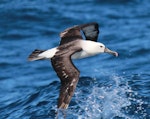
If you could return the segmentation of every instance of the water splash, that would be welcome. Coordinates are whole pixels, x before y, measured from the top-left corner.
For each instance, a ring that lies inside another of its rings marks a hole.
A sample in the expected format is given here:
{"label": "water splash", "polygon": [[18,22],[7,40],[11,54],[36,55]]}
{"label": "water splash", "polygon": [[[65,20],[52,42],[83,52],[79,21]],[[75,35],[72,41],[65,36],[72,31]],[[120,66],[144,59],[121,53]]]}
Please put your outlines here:
{"label": "water splash", "polygon": [[[118,117],[128,118],[129,119],[129,117],[123,113],[122,108],[127,106],[130,105],[130,102],[126,96],[126,93],[128,89],[128,86],[121,83],[121,77],[115,76],[115,75],[111,77],[107,77],[107,79],[103,83],[104,85],[98,83],[97,85],[93,85],[91,89],[89,86],[89,90],[90,90],[86,98],[78,99],[78,97],[82,97],[83,94],[78,92],[75,94],[77,98],[79,106],[80,107],[78,112],[81,113],[82,111],[82,115],[79,116],[79,118],[83,118],[87,119],[92,118],[98,119],[102,118],[105,119],[107,118],[112,119]],[[84,112],[84,116],[83,114]]]}
{"label": "water splash", "polygon": [[[72,100],[69,107],[65,113],[66,115],[66,119],[117,119],[146,119],[148,116],[146,111],[143,106],[144,102],[141,98],[137,98],[138,94],[137,92],[133,91],[131,87],[129,85],[126,78],[112,74],[114,75],[108,76],[104,76],[102,80],[86,77],[80,79],[79,84],[75,93],[75,95]],[[62,118],[62,113],[61,116],[58,116]]]}
{"label": "water splash", "polygon": [[[82,82],[80,82],[75,94],[75,99],[72,101],[76,102],[77,106],[71,106],[72,109],[68,109],[67,114],[67,118],[69,118],[69,116],[78,118],[79,119],[101,119],[111,119],[119,117],[131,119],[128,116],[123,113],[122,108],[130,105],[130,102],[126,96],[126,93],[128,89],[128,86],[126,85],[121,83],[121,77],[115,76],[115,75],[112,77],[107,77],[103,83],[104,84],[100,84],[96,79],[90,79],[86,78],[84,81],[82,78]],[[82,87],[80,86],[81,84],[82,86]],[[84,87],[83,85],[84,83]]]}

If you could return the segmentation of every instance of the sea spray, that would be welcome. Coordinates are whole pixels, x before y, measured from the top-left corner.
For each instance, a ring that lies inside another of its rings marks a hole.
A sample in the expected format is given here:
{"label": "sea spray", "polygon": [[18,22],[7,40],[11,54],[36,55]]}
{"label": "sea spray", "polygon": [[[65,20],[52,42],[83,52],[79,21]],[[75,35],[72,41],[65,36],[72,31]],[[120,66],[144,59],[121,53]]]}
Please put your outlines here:
{"label": "sea spray", "polygon": [[127,84],[124,82],[122,82],[123,78],[115,75],[114,75],[110,77],[102,77],[105,78],[103,82],[105,84],[103,85],[99,83],[101,82],[97,80],[99,79],[94,79],[86,77],[87,78],[83,78],[79,79],[82,80],[79,84],[77,89],[73,98],[73,102],[76,102],[77,105],[74,105],[68,109],[66,118],[70,116],[71,117],[75,117],[79,119],[107,119],[120,118],[131,119],[123,112],[122,108],[130,105],[130,102],[127,97],[126,94],[128,90],[129,89]]}
{"label": "sea spray", "polygon": [[[147,116],[146,110],[143,107],[144,102],[140,97],[138,100],[137,96],[138,96],[137,92],[133,91],[128,82],[127,78],[123,77],[124,76],[119,76],[113,73],[110,77],[106,75],[99,78],[81,77],[76,90],[69,107],[66,112],[66,119],[117,119],[142,119]],[[140,112],[144,113],[143,114],[141,118],[141,115],[139,118],[138,113]],[[62,114],[61,116],[60,116],[62,119]]]}

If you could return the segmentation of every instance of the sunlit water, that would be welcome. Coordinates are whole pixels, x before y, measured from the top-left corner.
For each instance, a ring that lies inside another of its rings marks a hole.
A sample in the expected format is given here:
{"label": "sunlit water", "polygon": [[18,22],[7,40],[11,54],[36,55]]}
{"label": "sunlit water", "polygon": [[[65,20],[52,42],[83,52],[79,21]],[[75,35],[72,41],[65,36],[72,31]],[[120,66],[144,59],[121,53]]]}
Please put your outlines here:
{"label": "sunlit water", "polygon": [[[64,118],[64,114],[67,119],[150,119],[150,62],[150,5],[148,0],[113,0],[115,1],[107,0],[84,0],[60,1],[38,0],[34,1],[28,0],[15,0],[11,1],[7,0],[1,0],[0,3],[0,79],[0,119],[45,119]],[[59,32],[70,26],[78,24],[93,22],[94,21],[100,23],[100,33],[98,41],[103,43],[111,49],[115,50],[119,53],[119,57],[114,57],[108,54],[103,54],[93,57],[74,61],[75,64],[81,72],[80,79],[70,105],[66,111],[57,110],[57,101],[59,93],[60,82],[49,61],[28,62],[27,59],[28,55],[35,49],[46,49],[54,47],[59,44]]]}

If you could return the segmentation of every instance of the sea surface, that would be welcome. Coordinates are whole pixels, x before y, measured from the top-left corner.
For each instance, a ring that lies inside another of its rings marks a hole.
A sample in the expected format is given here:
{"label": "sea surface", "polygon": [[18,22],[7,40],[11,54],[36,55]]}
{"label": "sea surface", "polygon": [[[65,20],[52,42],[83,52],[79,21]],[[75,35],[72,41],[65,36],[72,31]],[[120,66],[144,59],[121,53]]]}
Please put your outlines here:
{"label": "sea surface", "polygon": [[[74,25],[96,22],[100,25],[100,32],[98,41],[104,43],[109,48],[118,52],[120,54],[117,58],[108,54],[102,54],[92,57],[73,61],[80,71],[80,79],[69,107],[65,112],[66,114],[66,119],[150,119],[150,0],[0,0],[0,119],[56,119],[57,101],[59,94],[60,81],[53,69],[50,61],[47,60],[31,62],[27,61],[28,55],[35,49],[47,49],[55,47],[58,45],[60,40],[59,33],[65,29]],[[57,112],[57,118],[62,119],[63,118],[63,114]]]}

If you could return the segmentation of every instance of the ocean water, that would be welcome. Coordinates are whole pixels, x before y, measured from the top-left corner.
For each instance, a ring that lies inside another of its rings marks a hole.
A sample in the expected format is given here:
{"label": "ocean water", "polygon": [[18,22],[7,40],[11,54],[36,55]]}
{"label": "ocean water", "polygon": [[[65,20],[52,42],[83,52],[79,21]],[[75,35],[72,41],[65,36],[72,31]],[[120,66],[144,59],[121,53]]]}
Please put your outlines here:
{"label": "ocean water", "polygon": [[[56,118],[57,105],[57,101],[59,93],[60,81],[52,67],[50,61],[44,61],[28,62],[27,59],[28,55],[35,49],[48,49],[57,46],[60,40],[59,33],[66,28],[74,25],[92,22],[98,22],[100,26],[100,33],[98,41],[103,43],[111,49],[115,50],[119,53],[119,57],[114,57],[108,54],[103,54],[89,58],[73,61],[80,71],[80,79],[69,107],[65,112],[66,114],[66,119],[150,119],[150,5],[149,0],[72,0],[68,1],[52,0],[1,0],[0,3],[0,119],[52,119]],[[58,118],[63,118],[62,114],[58,113]]]}

